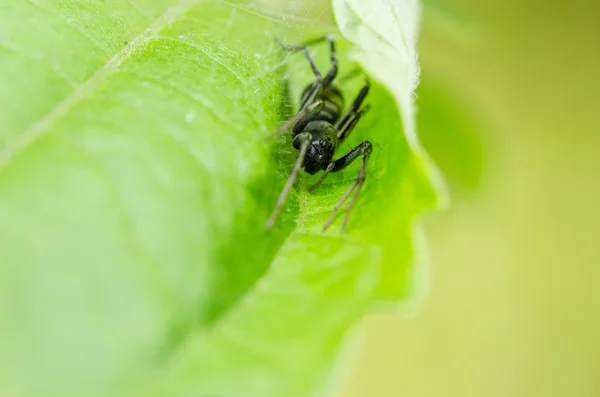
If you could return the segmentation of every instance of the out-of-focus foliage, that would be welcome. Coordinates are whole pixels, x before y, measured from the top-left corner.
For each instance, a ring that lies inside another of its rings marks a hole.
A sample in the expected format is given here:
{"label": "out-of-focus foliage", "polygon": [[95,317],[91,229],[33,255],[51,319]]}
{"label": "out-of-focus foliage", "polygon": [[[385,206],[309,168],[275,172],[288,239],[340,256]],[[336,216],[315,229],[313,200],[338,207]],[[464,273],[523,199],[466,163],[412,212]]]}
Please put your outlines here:
{"label": "out-of-focus foliage", "polygon": [[420,138],[424,146],[440,168],[448,180],[466,188],[475,188],[479,184],[484,161],[484,154],[480,134],[480,128],[474,120],[474,112],[471,107],[460,101],[461,96],[455,94],[436,79],[431,79],[425,74],[417,91],[417,124]]}

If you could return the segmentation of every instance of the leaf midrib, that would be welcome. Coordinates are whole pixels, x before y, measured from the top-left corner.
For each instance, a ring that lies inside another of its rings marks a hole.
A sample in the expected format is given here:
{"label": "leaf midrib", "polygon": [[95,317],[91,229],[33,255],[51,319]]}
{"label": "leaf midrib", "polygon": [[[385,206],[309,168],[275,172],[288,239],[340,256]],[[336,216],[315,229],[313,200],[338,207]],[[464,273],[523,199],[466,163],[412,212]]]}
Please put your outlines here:
{"label": "leaf midrib", "polygon": [[112,74],[118,72],[120,66],[141,48],[157,37],[164,28],[176,21],[179,17],[204,0],[182,0],[166,10],[160,17],[154,20],[150,25],[105,63],[90,77],[78,86],[72,92],[49,111],[14,139],[7,143],[4,149],[0,151],[0,170],[8,165],[14,157],[23,152],[36,140],[51,130],[55,123],[67,114],[79,102],[93,94],[96,89],[101,86],[104,80]]}

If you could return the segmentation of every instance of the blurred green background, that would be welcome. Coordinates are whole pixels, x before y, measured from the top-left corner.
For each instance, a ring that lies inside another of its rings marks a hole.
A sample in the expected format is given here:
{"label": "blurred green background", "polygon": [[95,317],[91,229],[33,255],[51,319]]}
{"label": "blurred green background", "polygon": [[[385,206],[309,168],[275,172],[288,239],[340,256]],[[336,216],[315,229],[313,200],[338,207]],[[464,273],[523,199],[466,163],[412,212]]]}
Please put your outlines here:
{"label": "blurred green background", "polygon": [[458,94],[456,102],[474,114],[480,129],[484,158],[480,184],[473,190],[453,184],[453,206],[448,212],[427,220],[431,254],[431,282],[428,300],[410,316],[391,313],[372,314],[362,323],[360,342],[338,397],[519,396],[600,396],[600,210],[600,131],[600,2],[588,0],[566,1],[514,0],[487,2],[472,0],[445,0],[460,22],[469,22],[468,28],[458,31],[442,19],[427,13],[420,43],[423,77],[434,76]]}

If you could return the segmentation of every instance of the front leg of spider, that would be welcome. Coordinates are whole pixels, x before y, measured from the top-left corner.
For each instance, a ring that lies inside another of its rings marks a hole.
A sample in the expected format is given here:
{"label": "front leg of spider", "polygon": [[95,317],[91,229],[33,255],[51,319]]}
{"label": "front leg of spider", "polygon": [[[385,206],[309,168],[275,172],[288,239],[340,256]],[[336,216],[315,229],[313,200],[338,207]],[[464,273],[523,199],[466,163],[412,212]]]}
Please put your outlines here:
{"label": "front leg of spider", "polygon": [[334,207],[329,217],[324,225],[323,230],[324,231],[330,226],[334,219],[337,212],[352,193],[354,193],[346,209],[341,231],[344,232],[348,223],[349,215],[354,205],[360,191],[365,181],[366,175],[366,166],[372,151],[372,146],[369,141],[365,141],[350,151],[350,152],[332,163],[331,172],[338,172],[350,165],[354,160],[360,156],[362,160],[358,174],[355,180],[342,197]]}
{"label": "front leg of spider", "polygon": [[265,225],[265,229],[272,229],[278,214],[286,199],[291,189],[299,171],[302,167],[305,159],[307,151],[312,139],[312,137],[310,133],[305,132],[297,135],[293,140],[294,146],[298,148],[299,152],[296,160],[289,177],[282,191],[281,192],[276,205],[271,215]]}

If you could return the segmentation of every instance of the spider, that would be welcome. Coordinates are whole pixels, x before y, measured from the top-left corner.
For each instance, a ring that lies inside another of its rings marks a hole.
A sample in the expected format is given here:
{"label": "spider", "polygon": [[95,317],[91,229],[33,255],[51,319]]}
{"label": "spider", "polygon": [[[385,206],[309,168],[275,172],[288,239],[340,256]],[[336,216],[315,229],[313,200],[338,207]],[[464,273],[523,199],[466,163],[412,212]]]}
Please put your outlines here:
{"label": "spider", "polygon": [[[357,123],[370,109],[370,105],[361,106],[369,91],[370,84],[367,80],[346,113],[340,117],[343,106],[343,97],[340,91],[333,83],[338,71],[335,43],[332,35],[326,35],[299,45],[290,45],[279,42],[280,46],[289,51],[303,51],[315,76],[315,80],[305,88],[301,97],[301,104],[296,114],[270,135],[267,139],[271,139],[285,131],[293,125],[291,133],[293,145],[299,152],[289,177],[281,193],[274,209],[265,226],[267,230],[272,227],[301,168],[311,175],[323,170],[324,172],[318,181],[308,189],[312,192],[323,182],[330,172],[337,172],[344,169],[360,156],[362,162],[355,180],[335,206],[323,227],[323,232],[330,226],[337,212],[352,193],[354,193],[347,207],[341,230],[343,234],[347,225],[350,212],[364,183],[366,166],[373,148],[369,141],[364,141],[337,160],[333,159],[336,150],[348,137]],[[320,73],[309,50],[309,46],[324,41],[329,45],[331,67],[324,78]]]}

